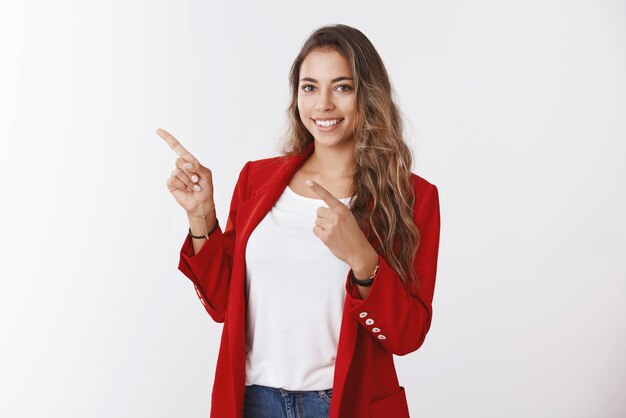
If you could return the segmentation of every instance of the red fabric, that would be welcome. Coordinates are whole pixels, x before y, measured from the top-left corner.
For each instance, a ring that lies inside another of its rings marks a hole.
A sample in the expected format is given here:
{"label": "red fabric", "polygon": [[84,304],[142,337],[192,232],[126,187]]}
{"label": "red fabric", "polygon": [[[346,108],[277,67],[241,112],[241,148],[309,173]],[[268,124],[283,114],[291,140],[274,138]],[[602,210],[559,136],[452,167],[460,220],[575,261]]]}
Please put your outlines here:
{"label": "red fabric", "polygon": [[[350,284],[350,271],[346,276],[346,295],[333,380],[333,392],[329,418],[402,418],[410,416],[404,388],[399,385],[392,355],[405,355],[417,350],[423,343],[431,324],[433,295],[436,275],[440,228],[438,189],[435,185],[412,173],[411,177],[416,195],[414,218],[421,234],[421,242],[413,265],[421,283],[420,291],[408,290],[381,255],[380,266],[368,297],[362,301],[356,287]],[[287,186],[292,176],[313,151],[314,142],[310,143],[305,155],[288,157],[282,156],[247,162],[241,171],[235,187],[225,229],[218,226],[197,254],[193,255],[192,239],[187,235],[180,252],[179,270],[193,282],[195,290],[209,315],[217,322],[224,323],[213,388],[211,418],[241,418],[243,414],[246,348],[245,341],[245,250],[247,241],[252,231],[269,211]]]}

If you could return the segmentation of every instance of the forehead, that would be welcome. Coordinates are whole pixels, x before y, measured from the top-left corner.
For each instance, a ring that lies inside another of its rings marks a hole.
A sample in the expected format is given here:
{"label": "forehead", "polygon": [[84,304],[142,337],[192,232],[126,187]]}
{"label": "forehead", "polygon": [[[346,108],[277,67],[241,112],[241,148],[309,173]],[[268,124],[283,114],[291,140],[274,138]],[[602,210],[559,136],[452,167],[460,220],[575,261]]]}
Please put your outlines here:
{"label": "forehead", "polygon": [[302,63],[300,70],[300,78],[305,77],[309,77],[314,78],[322,82],[330,80],[339,76],[353,77],[352,72],[348,60],[335,50],[329,49],[315,49],[308,54]]}

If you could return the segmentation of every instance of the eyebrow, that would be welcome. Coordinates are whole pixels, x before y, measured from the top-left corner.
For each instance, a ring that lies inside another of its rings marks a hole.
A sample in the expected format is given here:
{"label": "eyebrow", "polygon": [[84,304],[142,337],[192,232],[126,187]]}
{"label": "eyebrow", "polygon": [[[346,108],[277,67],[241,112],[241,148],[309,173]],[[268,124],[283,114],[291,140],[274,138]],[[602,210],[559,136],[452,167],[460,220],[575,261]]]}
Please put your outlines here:
{"label": "eyebrow", "polygon": [[[344,80],[353,80],[353,78],[351,77],[341,76],[331,80],[331,83],[333,83]],[[308,77],[304,77],[306,78],[303,78],[299,81],[307,81],[316,83],[319,82],[315,79]]]}

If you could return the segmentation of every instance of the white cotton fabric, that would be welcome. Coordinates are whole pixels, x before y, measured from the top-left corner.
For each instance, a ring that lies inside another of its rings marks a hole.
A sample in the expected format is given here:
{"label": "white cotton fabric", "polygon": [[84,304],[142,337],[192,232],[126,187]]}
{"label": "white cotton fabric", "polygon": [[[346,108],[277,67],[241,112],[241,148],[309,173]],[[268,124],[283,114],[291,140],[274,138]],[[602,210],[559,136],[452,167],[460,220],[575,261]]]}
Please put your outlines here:
{"label": "white cotton fabric", "polygon": [[[246,316],[246,385],[255,384],[290,390],[320,390],[332,388],[336,354],[345,297],[345,281],[351,266],[336,257],[313,231],[317,209],[322,206],[329,207],[323,200],[301,196],[287,186],[273,207],[251,233],[246,246],[246,297],[248,302]],[[338,199],[349,206],[349,198]]]}

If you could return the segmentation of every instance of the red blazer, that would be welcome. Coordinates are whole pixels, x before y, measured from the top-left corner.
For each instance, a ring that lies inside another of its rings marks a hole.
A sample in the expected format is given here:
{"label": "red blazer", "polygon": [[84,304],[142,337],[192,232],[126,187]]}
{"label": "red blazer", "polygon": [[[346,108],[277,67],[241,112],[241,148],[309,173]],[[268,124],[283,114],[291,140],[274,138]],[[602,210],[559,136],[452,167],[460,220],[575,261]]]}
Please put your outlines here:
{"label": "red blazer", "polygon": [[[336,358],[329,418],[399,418],[410,417],[404,387],[399,385],[392,355],[405,355],[418,349],[423,343],[431,324],[433,296],[439,245],[440,217],[437,187],[411,172],[412,183],[416,194],[414,219],[421,233],[421,241],[413,266],[421,282],[421,291],[417,294],[405,287],[397,274],[381,255],[379,270],[367,298],[362,300],[356,287],[350,284],[350,270],[346,275],[346,295]],[[218,226],[197,254],[193,255],[192,239],[187,235],[180,252],[179,270],[193,282],[195,290],[209,315],[217,322],[224,323],[213,388],[211,418],[243,418],[246,350],[245,337],[246,301],[244,296],[245,282],[245,253],[247,240],[254,229],[274,205],[297,170],[314,150],[314,140],[302,156],[281,156],[246,162],[240,173],[234,190],[225,230]]]}

